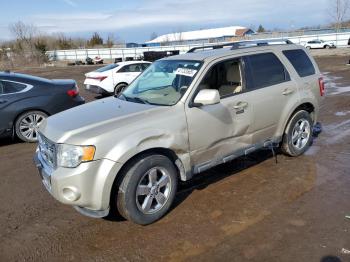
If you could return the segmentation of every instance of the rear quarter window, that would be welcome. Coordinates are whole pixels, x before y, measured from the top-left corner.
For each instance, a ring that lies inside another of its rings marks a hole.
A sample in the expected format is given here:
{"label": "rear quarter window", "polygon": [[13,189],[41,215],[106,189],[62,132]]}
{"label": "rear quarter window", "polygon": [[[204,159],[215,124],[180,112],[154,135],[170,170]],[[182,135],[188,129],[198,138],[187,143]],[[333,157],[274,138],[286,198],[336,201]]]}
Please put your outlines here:
{"label": "rear quarter window", "polygon": [[8,94],[15,93],[19,92],[23,90],[27,87],[25,84],[20,84],[20,83],[3,80],[1,81],[0,82],[0,94]]}
{"label": "rear quarter window", "polygon": [[315,73],[315,69],[310,59],[303,49],[295,49],[293,50],[287,50],[283,51],[283,53],[287,58],[293,66],[294,68],[297,72],[300,77],[304,77],[312,75],[316,74]]}

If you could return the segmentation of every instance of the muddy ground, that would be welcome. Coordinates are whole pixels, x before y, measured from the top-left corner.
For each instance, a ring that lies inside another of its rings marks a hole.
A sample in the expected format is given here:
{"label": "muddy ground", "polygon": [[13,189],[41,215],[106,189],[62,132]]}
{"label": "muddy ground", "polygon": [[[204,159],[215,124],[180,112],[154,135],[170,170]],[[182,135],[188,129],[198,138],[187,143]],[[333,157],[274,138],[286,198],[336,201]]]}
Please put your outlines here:
{"label": "muddy ground", "polygon": [[[350,91],[350,67],[345,65],[350,56],[324,56],[316,58],[328,81],[327,96],[321,111],[320,119],[325,129],[305,155],[297,158],[290,158],[279,154],[277,165],[270,151],[261,151],[218,167],[198,176],[191,182],[182,184],[171,212],[157,223],[144,227],[125,221],[114,221],[84,217],[71,208],[56,201],[44,190],[32,161],[35,145],[16,142],[4,138],[0,142],[0,261],[187,261],[350,261],[350,220],[345,217],[350,214]],[[83,74],[93,68],[85,67],[33,69],[20,71],[50,78],[75,78],[82,87]],[[89,102],[95,97],[81,89],[81,93]]]}

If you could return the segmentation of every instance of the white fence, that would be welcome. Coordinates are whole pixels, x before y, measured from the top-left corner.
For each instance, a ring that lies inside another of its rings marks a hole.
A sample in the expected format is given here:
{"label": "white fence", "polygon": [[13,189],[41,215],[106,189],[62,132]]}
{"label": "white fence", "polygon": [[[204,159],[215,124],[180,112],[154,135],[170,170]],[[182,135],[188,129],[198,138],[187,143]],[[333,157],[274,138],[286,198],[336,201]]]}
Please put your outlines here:
{"label": "white fence", "polygon": [[[162,51],[179,50],[181,54],[186,52],[193,47],[198,46],[204,45],[208,45],[208,42],[203,44],[179,45],[170,46],[148,47],[124,48],[114,48],[92,49],[85,49],[63,50],[48,51],[47,54],[51,59],[60,61],[61,60],[73,61],[78,60],[84,60],[88,57],[94,58],[94,57],[98,56],[104,59],[111,59],[120,58],[124,60],[129,57],[135,59],[143,56],[143,52],[148,51]],[[350,31],[345,33],[338,33],[322,34],[308,35],[288,37],[282,37],[291,41],[296,44],[303,44],[310,40],[321,39],[327,41],[333,41],[338,47],[342,47],[347,46],[350,36]],[[258,39],[258,35],[254,38]]]}

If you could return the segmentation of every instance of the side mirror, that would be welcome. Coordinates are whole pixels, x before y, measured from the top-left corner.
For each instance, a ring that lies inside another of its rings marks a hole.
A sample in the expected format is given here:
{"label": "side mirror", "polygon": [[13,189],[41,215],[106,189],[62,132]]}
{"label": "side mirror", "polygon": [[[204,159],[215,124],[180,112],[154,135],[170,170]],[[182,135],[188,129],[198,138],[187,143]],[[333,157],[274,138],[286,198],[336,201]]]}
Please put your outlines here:
{"label": "side mirror", "polygon": [[220,96],[218,90],[212,89],[203,89],[199,91],[194,100],[194,106],[200,106],[207,105],[211,105],[220,103]]}

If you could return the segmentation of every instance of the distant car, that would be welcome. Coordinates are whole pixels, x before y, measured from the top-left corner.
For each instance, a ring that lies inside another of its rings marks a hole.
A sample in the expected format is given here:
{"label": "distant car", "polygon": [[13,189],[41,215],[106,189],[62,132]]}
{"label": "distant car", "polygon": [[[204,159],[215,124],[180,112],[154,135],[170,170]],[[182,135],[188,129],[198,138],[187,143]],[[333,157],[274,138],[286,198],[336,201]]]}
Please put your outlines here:
{"label": "distant car", "polygon": [[325,48],[327,49],[332,48],[336,48],[335,44],[334,43],[330,41],[318,40],[311,40],[313,41],[308,41],[304,46],[309,49],[321,49]]}
{"label": "distant car", "polygon": [[37,132],[38,128],[45,118],[49,116],[84,103],[86,102],[79,94],[79,90],[74,80],[51,80],[28,75],[8,72],[0,72],[0,136],[16,136],[20,139],[26,142],[37,142]]}
{"label": "distant car", "polygon": [[122,91],[142,72],[152,63],[144,61],[129,61],[127,62],[121,62],[108,65],[100,68],[92,72],[85,74],[86,78],[84,83],[86,90],[95,93],[104,95],[108,95],[113,94],[118,95]]}

